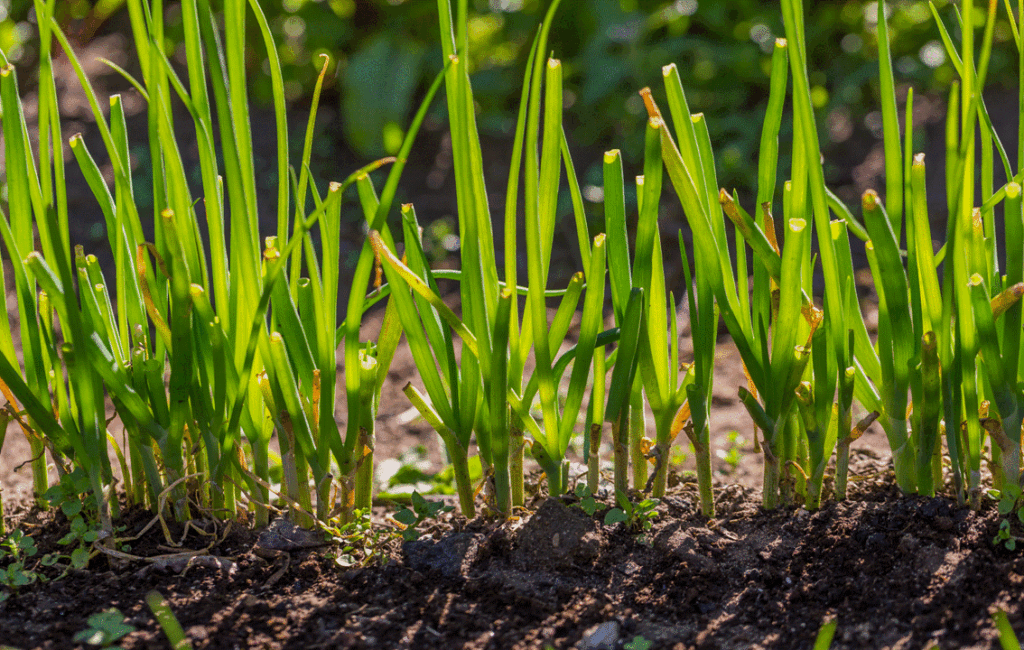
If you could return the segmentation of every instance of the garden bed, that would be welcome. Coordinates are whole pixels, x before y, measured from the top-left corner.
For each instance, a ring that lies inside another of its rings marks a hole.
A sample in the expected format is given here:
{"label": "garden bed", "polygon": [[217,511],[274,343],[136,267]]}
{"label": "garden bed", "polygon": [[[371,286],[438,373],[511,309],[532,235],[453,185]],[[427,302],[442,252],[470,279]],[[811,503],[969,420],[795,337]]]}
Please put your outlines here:
{"label": "garden bed", "polygon": [[[998,39],[993,2],[981,37],[962,29],[959,53],[946,27],[962,16],[935,16],[943,50],[962,85],[950,92],[938,160],[917,153],[915,131],[939,124],[895,79],[885,4],[874,6],[877,41],[884,200],[871,188],[848,203],[829,189],[816,114],[821,96],[799,0],[782,0],[779,37],[762,43],[771,84],[758,153],[756,194],[723,190],[699,92],[691,110],[676,63],[661,68],[665,90],[640,90],[647,116],[642,181],[619,149],[576,159],[600,164],[600,179],[577,175],[562,121],[568,105],[560,59],[546,59],[554,1],[530,54],[510,163],[493,169],[481,145],[470,75],[468,3],[437,3],[443,63],[393,158],[351,165],[329,157],[313,119],[292,126],[274,35],[257,1],[250,4],[268,59],[275,109],[254,121],[248,107],[247,3],[233,0],[218,16],[207,3],[183,3],[184,59],[162,57],[163,15],[131,14],[147,115],[131,90],[101,102],[50,4],[39,4],[38,94],[24,103],[13,67],[0,55],[6,213],[1,214],[9,327],[0,327],[0,422],[12,422],[0,462],[4,514],[0,545],[0,650],[73,646],[209,648],[880,648],[991,647],[1018,648],[1010,627],[1019,623],[1021,490],[1021,297],[1024,293],[1024,200],[1012,166],[981,95]],[[67,137],[60,116],[72,70],[102,138]],[[400,184],[422,208],[437,207],[443,228],[423,228],[410,203],[395,222]],[[71,223],[94,198],[104,222],[72,233]],[[1024,18],[1009,16],[1010,31],[1024,62]],[[82,179],[64,175],[60,146],[66,140]],[[324,59],[309,110],[316,116],[329,63]],[[444,87],[448,125],[430,109]],[[460,255],[440,268],[437,246]],[[136,151],[133,133],[142,130],[150,146]],[[873,287],[877,310],[858,300]],[[962,24],[978,24],[968,1]],[[276,195],[276,228],[266,220]],[[393,482],[395,460],[409,471]]]}
{"label": "garden bed", "polygon": [[[395,535],[379,549],[384,562],[361,568],[341,568],[334,560],[337,550],[328,546],[276,555],[261,551],[268,539],[238,524],[208,553],[231,562],[195,562],[189,568],[135,562],[113,569],[102,559],[60,581],[32,586],[0,605],[4,643],[17,648],[66,648],[92,615],[116,606],[136,630],[118,641],[123,648],[167,647],[144,598],[154,589],[164,596],[195,648],[764,648],[810,648],[824,620],[839,619],[832,648],[990,648],[997,641],[989,611],[1003,607],[1013,623],[1020,624],[1024,556],[992,544],[1001,519],[992,503],[975,513],[949,500],[901,497],[885,465],[868,453],[855,454],[850,500],[815,511],[763,512],[756,491],[736,485],[716,487],[719,517],[709,522],[698,514],[696,485],[685,481],[668,491],[650,530],[637,536],[621,524],[603,525],[601,512],[588,517],[571,499],[535,499],[521,517],[505,522],[446,515],[427,528],[419,541],[404,543]],[[41,551],[54,550],[66,527],[51,515],[22,513],[20,525],[34,536]],[[132,554],[150,556],[168,553],[158,525],[133,544]],[[137,511],[126,517],[127,534],[140,530],[152,517]],[[193,532],[184,547],[205,546]]]}

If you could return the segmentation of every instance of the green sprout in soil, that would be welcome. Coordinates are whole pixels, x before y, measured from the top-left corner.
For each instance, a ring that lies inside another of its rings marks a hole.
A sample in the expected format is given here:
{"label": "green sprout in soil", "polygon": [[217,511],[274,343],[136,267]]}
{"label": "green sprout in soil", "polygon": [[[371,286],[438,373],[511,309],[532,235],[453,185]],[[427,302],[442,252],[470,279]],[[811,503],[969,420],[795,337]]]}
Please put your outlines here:
{"label": "green sprout in soil", "polygon": [[838,626],[838,619],[831,618],[822,624],[817,635],[813,646],[813,650],[830,650],[834,635]]}
{"label": "green sprout in soil", "polygon": [[88,627],[74,635],[73,641],[101,648],[119,648],[115,644],[123,637],[135,631],[135,627],[125,622],[125,615],[115,608],[111,608],[90,616],[87,620]]}
{"label": "green sprout in soil", "polygon": [[438,501],[429,501],[417,492],[413,492],[411,507],[402,508],[391,517],[403,527],[401,532],[402,538],[406,541],[412,541],[418,539],[420,532],[416,528],[426,521],[435,519],[442,513],[451,512],[455,508]]}
{"label": "green sprout in soil", "polygon": [[[42,497],[49,507],[59,509],[68,520],[69,532],[58,540],[58,544],[68,547],[70,551],[69,559],[71,568],[82,569],[87,566],[92,555],[92,546],[100,537],[102,531],[99,527],[96,515],[96,504],[94,496],[89,491],[88,478],[80,468],[71,473],[63,475],[58,484],[52,485]],[[113,532],[120,532],[123,528],[116,525]]]}
{"label": "green sprout in soil", "polygon": [[[51,552],[38,557],[39,550],[34,539],[15,527],[0,540],[0,601],[5,600],[21,588],[35,583],[61,579],[71,570],[86,569],[95,553],[94,545],[100,539],[102,532],[97,519],[95,500],[89,489],[87,476],[80,468],[63,475],[59,482],[50,487],[43,496],[42,502],[49,507],[59,510],[66,520],[67,532],[56,541],[58,545],[66,547],[67,551],[61,553]],[[125,527],[121,525],[113,527],[114,534],[123,532]],[[130,548],[122,543],[117,550],[126,551]]]}
{"label": "green sprout in soil", "polygon": [[192,650],[192,646],[180,624],[164,598],[158,591],[152,591],[147,594],[146,601],[167,639],[172,650]]}
{"label": "green sprout in soil", "polygon": [[623,645],[624,650],[650,650],[654,647],[653,642],[640,635],[637,635],[631,640],[627,642]]}
{"label": "green sprout in soil", "polygon": [[1002,650],[1020,650],[1021,646],[1016,634],[1010,624],[1005,610],[998,608],[992,614],[992,618],[995,625]]}
{"label": "green sprout in soil", "polygon": [[992,541],[993,545],[1003,545],[1005,549],[1012,551],[1016,550],[1018,541],[1022,540],[1011,532],[1011,522],[1007,519],[1003,519],[1000,523],[998,531]]}
{"label": "green sprout in soil", "polygon": [[604,518],[605,525],[612,525],[622,522],[629,531],[638,534],[648,531],[652,528],[654,519],[659,516],[655,509],[661,500],[654,498],[647,498],[637,502],[631,501],[626,493],[617,490],[615,497],[619,507],[609,509]]}
{"label": "green sprout in soil", "polygon": [[325,531],[334,545],[329,554],[338,566],[344,568],[386,564],[389,559],[387,548],[388,543],[394,536],[394,530],[389,527],[375,526],[371,523],[370,510],[356,509],[351,520],[337,526],[325,525]]}
{"label": "green sprout in soil", "polygon": [[746,439],[736,431],[730,431],[727,436],[728,442],[728,447],[724,449],[720,449],[716,450],[716,456],[727,464],[731,472],[735,472],[742,458],[742,450],[746,443]]}
{"label": "green sprout in soil", "polygon": [[593,516],[601,505],[597,501],[594,495],[587,485],[581,483],[576,486],[573,494],[579,499],[574,505],[583,511],[589,516]]}
{"label": "green sprout in soil", "polygon": [[32,537],[24,535],[20,530],[14,529],[0,543],[0,560],[5,566],[0,571],[0,602],[6,600],[19,589],[47,578],[29,567],[29,563],[39,552]]}

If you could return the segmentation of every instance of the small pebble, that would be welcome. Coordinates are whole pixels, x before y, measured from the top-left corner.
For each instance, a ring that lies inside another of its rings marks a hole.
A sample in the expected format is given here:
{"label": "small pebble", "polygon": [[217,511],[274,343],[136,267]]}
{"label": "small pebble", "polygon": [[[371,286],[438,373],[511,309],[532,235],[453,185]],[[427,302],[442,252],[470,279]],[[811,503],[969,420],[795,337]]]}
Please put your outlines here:
{"label": "small pebble", "polygon": [[600,624],[589,629],[584,633],[583,637],[577,646],[577,650],[612,650],[617,647],[620,634],[620,624],[616,621],[609,621]]}

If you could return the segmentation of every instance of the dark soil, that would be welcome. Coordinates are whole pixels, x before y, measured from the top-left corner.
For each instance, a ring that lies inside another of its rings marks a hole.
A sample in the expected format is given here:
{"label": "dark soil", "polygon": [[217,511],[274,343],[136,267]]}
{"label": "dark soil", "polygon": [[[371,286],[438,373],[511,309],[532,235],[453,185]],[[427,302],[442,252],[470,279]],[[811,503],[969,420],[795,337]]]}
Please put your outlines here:
{"label": "dark soil", "polygon": [[[1003,607],[1018,630],[1024,616],[1019,596],[1024,576],[1024,556],[992,544],[1001,517],[990,503],[979,514],[956,506],[951,500],[901,497],[880,462],[860,455],[853,464],[857,475],[850,501],[827,504],[820,512],[760,510],[756,491],[736,486],[718,487],[719,518],[708,522],[696,512],[696,487],[688,481],[676,486],[660,505],[653,529],[640,535],[586,514],[569,500],[538,499],[522,517],[506,522],[450,516],[428,528],[419,541],[402,544],[393,534],[378,547],[388,562],[356,569],[339,567],[334,546],[268,553],[279,539],[236,525],[199,560],[186,563],[133,562],[115,568],[103,556],[62,580],[26,588],[0,606],[1,641],[16,648],[68,648],[91,614],[116,606],[137,630],[120,641],[124,648],[160,648],[168,646],[143,598],[154,589],[164,596],[196,648],[619,648],[641,636],[655,648],[810,648],[824,620],[839,619],[833,648],[991,648],[997,642],[989,612]],[[22,522],[44,552],[54,547],[64,528],[50,517],[31,513]],[[154,526],[132,546],[132,554],[149,557],[169,553],[159,526]],[[150,522],[146,513],[127,516],[128,535]],[[197,549],[209,543],[192,531],[183,546]]]}

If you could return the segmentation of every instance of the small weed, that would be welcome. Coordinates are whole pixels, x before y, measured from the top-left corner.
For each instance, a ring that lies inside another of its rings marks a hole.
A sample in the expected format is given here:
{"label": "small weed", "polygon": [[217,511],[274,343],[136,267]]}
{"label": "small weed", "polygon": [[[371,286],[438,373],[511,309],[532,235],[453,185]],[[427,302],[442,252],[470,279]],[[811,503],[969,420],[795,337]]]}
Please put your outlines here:
{"label": "small weed", "polygon": [[575,488],[574,493],[580,500],[573,505],[581,509],[589,516],[593,516],[600,506],[588,487],[584,484],[580,483]]}
{"label": "small weed", "polygon": [[[45,581],[62,579],[70,569],[86,569],[93,554],[90,546],[100,538],[100,530],[95,519],[97,511],[95,497],[91,492],[85,472],[79,468],[61,477],[60,482],[47,490],[43,498],[50,507],[59,509],[68,520],[69,530],[57,543],[70,549],[68,553],[48,553],[33,561],[39,551],[33,538],[16,529],[0,540],[0,565],[6,564],[0,571],[0,602],[8,598],[21,587]],[[53,567],[61,572],[56,575],[48,575],[40,570]],[[124,530],[122,525],[114,530],[115,534]],[[123,545],[120,550],[128,551],[130,547]]]}
{"label": "small weed", "polygon": [[623,645],[624,650],[650,650],[653,646],[652,642],[641,635],[637,635],[630,641]]}
{"label": "small weed", "polygon": [[66,558],[73,569],[83,569],[88,565],[91,555],[90,547],[99,538],[100,530],[95,521],[97,511],[95,497],[90,490],[88,478],[83,469],[79,468],[74,471],[61,477],[60,482],[47,490],[43,497],[50,506],[57,508],[68,518],[70,531],[57,542],[63,546],[73,547]]}
{"label": "small weed", "polygon": [[993,545],[1002,545],[1008,550],[1012,551],[1016,550],[1017,543],[1021,539],[1011,533],[1011,525],[1009,519],[1003,519],[1000,524],[998,532],[992,541]]}
{"label": "small weed", "polygon": [[384,527],[374,527],[371,522],[369,510],[355,510],[354,520],[339,527],[327,530],[338,549],[334,556],[335,563],[342,568],[367,565],[376,563],[385,564],[388,558],[384,551],[386,542],[392,537],[391,529]]}
{"label": "small weed", "polygon": [[998,510],[1001,515],[1009,517],[1014,512],[1020,521],[1024,523],[1024,503],[1022,503],[1022,490],[1017,486],[1007,483],[1001,491],[994,491],[998,499]]}
{"label": "small weed", "polygon": [[73,641],[103,648],[114,648],[115,643],[128,634],[135,631],[134,627],[126,622],[124,614],[114,607],[88,617],[87,621],[88,627],[74,635]]}
{"label": "small weed", "polygon": [[734,472],[737,468],[742,458],[742,449],[746,444],[746,440],[739,432],[734,430],[728,433],[728,447],[725,449],[720,449],[716,450],[716,456],[728,464],[730,472]]}
{"label": "small weed", "polygon": [[1008,483],[1001,492],[992,491],[998,500],[998,513],[1004,517],[1000,523],[999,530],[991,542],[995,545],[1002,545],[1008,550],[1012,551],[1016,549],[1017,542],[1022,540],[1011,533],[1011,519],[1014,515],[1020,523],[1024,523],[1024,506],[1021,499],[1021,489]]}
{"label": "small weed", "polygon": [[604,521],[605,525],[612,525],[618,523],[624,523],[628,529],[635,533],[642,533],[651,529],[654,520],[658,515],[655,509],[660,502],[658,498],[648,498],[636,503],[630,501],[627,495],[621,491],[616,491],[616,501],[620,507],[611,509],[606,513]]}
{"label": "small weed", "polygon": [[425,499],[417,492],[412,493],[412,507],[403,508],[393,516],[394,520],[404,527],[401,532],[404,541],[412,541],[420,537],[416,527],[427,520],[436,518],[439,514],[454,510],[454,506],[447,506],[440,502],[432,502]]}
{"label": "small weed", "polygon": [[685,447],[685,445],[676,445],[671,448],[670,455],[670,465],[675,466],[683,465],[689,456]]}
{"label": "small weed", "polygon": [[0,570],[0,595],[1,603],[21,587],[45,580],[45,576],[41,575],[28,567],[27,562],[39,552],[32,537],[24,535],[21,530],[15,529],[4,539],[0,543],[0,563],[9,562],[5,568]]}

